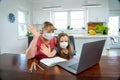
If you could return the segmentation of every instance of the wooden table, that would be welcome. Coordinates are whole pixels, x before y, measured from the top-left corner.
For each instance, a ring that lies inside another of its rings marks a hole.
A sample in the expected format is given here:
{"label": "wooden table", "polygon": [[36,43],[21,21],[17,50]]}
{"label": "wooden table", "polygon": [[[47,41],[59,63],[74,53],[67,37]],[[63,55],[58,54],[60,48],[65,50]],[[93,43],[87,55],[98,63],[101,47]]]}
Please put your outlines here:
{"label": "wooden table", "polygon": [[[0,56],[0,80],[120,80],[120,56],[112,57],[110,57],[102,56],[100,63],[90,68],[85,71],[80,73],[77,75],[75,75],[63,69],[58,66],[50,67],[48,67],[39,62],[40,61],[36,59],[28,60],[27,60],[26,56],[23,54],[3,54],[1,55]],[[34,60],[36,62],[45,69],[43,70],[45,71],[43,71],[39,69],[36,70],[38,71],[33,71],[32,74],[29,70],[29,68],[31,64]]]}

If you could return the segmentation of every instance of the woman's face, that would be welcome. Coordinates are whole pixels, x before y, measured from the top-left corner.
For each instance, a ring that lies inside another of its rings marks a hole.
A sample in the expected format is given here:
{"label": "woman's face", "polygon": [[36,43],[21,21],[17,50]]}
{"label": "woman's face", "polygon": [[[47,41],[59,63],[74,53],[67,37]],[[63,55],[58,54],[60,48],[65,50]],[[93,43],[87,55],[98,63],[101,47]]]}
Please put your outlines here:
{"label": "woman's face", "polygon": [[43,29],[43,34],[48,33],[53,33],[55,32],[49,29]]}
{"label": "woman's face", "polygon": [[54,36],[54,32],[49,30],[43,30],[43,34],[42,32],[43,37],[47,39],[47,40],[51,40]]}

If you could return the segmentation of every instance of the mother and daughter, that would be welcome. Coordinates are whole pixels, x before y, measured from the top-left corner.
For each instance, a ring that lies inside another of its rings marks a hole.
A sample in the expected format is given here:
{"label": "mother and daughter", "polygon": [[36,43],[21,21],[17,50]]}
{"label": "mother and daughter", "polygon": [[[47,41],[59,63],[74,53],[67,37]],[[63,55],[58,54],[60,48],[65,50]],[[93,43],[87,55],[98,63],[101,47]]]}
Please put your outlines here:
{"label": "mother and daughter", "polygon": [[40,32],[37,31],[36,27],[31,25],[31,27],[30,25],[28,29],[33,35],[33,39],[30,44],[27,50],[26,49],[26,54],[28,59],[37,58],[41,59],[44,58],[50,57],[59,56],[66,59],[71,59],[73,57],[74,51],[72,47],[70,45],[70,41],[69,36],[65,33],[60,33],[56,38],[54,35],[54,30],[55,28],[53,24],[49,22],[44,22],[42,26],[41,35]]}

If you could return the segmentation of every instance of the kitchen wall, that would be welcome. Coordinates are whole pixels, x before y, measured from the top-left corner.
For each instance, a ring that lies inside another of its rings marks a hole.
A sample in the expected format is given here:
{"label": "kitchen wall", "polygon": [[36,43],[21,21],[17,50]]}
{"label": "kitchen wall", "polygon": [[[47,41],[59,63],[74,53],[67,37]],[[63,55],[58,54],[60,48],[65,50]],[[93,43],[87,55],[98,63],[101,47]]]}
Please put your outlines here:
{"label": "kitchen wall", "polygon": [[[43,7],[57,6],[61,6],[61,9],[55,9],[51,11],[56,11],[71,10],[86,10],[88,12],[88,16],[86,15],[88,17],[88,21],[89,23],[92,16],[92,19],[95,15],[95,17],[94,21],[96,21],[96,18],[98,22],[101,21],[106,21],[108,20],[104,19],[109,17],[106,16],[108,13],[108,0],[103,0],[105,1],[101,0],[58,0],[60,1],[56,0],[52,1],[54,0],[40,0],[39,2],[36,0],[37,1],[33,1],[32,5],[33,17],[32,15],[33,19],[33,23],[36,24],[40,24],[46,20],[51,20],[50,15],[51,14],[49,10],[45,11],[47,10],[42,10]],[[84,6],[81,6],[85,4],[102,4],[102,7],[100,8],[92,8],[82,7]],[[103,18],[99,20],[98,17],[101,18],[99,17],[103,16],[105,15],[105,18],[103,17],[101,17]],[[100,10],[102,10],[104,11],[104,15],[103,12]]]}
{"label": "kitchen wall", "polygon": [[109,9],[112,10],[118,10],[119,12],[120,8],[120,0],[109,0]]}
{"label": "kitchen wall", "polygon": [[[36,24],[40,24],[46,20],[49,20],[54,21],[50,18],[54,18],[53,17],[49,15],[53,14],[51,12],[57,11],[72,10],[84,10],[86,12],[85,16],[87,16],[87,21],[85,22],[92,22],[90,21],[94,22],[92,21],[96,22],[94,21],[101,22],[107,22],[108,14],[108,9],[109,11],[108,6],[108,0],[103,0],[105,1],[99,0],[64,0],[56,1],[58,0],[52,1],[53,0],[45,1],[40,0],[40,2],[36,1],[34,1],[32,6],[33,8],[33,23]],[[98,7],[94,8],[93,7],[91,8],[81,6],[85,4],[102,4],[102,7]],[[54,9],[50,11],[51,10],[42,10],[43,7],[49,7],[52,6],[61,6],[61,9]],[[47,14],[44,14],[45,13]]]}
{"label": "kitchen wall", "polygon": [[[24,52],[27,47],[27,38],[23,39],[19,39],[18,35],[18,31],[17,16],[17,11],[20,10],[25,10],[29,12],[29,16],[30,14],[30,3],[26,2],[28,1],[22,0],[2,0],[0,3],[0,45],[1,53],[17,53]],[[14,13],[15,15],[15,21],[14,23],[10,23],[8,20],[8,14],[10,13]]]}
{"label": "kitchen wall", "polygon": [[[90,3],[98,3],[102,4],[103,7],[101,8],[109,10],[108,8],[110,8],[110,10],[120,10],[120,5],[117,1],[119,0],[53,0],[55,1],[51,0],[47,0],[47,2],[44,0],[40,0],[40,2],[39,2],[36,0],[31,0],[27,1],[29,0],[2,0],[0,3],[0,52],[3,53],[20,53],[25,51],[27,47],[27,38],[21,39],[20,40],[18,36],[17,19],[17,12],[19,9],[22,10],[27,10],[29,13],[29,19],[30,19],[29,23],[37,24],[41,24],[43,22],[47,20],[51,20],[50,15],[51,14],[50,11],[46,11],[42,10],[41,11],[42,7],[51,6],[51,5],[54,6],[62,6],[62,9],[69,10],[74,9],[72,10],[76,10],[80,8],[81,8],[82,3],[83,4]],[[8,14],[11,13],[11,12],[15,14],[16,20],[14,23],[10,23],[8,20]],[[88,17],[91,16],[91,17],[95,14],[100,14],[98,13],[97,12],[93,14],[91,12],[92,12],[91,10],[91,9],[95,11],[95,9],[89,8],[90,9],[86,8],[83,8],[86,9],[88,9],[88,11],[90,10],[91,11]],[[110,4],[108,7],[108,1],[110,1],[109,4]],[[97,19],[96,16],[95,19]],[[30,1],[31,1],[32,2],[28,2]]]}
{"label": "kitchen wall", "polygon": [[[119,31],[118,35],[120,35],[120,0],[109,0],[109,7],[110,13],[109,11],[109,16],[119,16],[119,27],[118,30],[119,28],[118,32]],[[120,48],[120,38],[116,38],[118,37],[114,38],[114,37],[110,39],[112,43],[113,44],[109,47],[112,48]],[[119,42],[114,42],[114,41],[118,41]],[[113,21],[113,23],[114,23],[114,22]]]}
{"label": "kitchen wall", "polygon": [[[40,2],[36,1],[33,1],[32,7],[33,13],[33,24],[41,24],[45,21],[47,20],[52,22],[53,23],[54,23],[53,20],[52,12],[57,11],[72,10],[84,10],[85,12],[85,19],[86,23],[85,25],[86,29],[87,29],[87,22],[105,22],[107,23],[109,9],[108,8],[108,0],[103,0],[105,1],[99,0],[61,0],[57,1],[59,0],[56,0],[52,1],[54,0],[44,1],[40,0]],[[101,7],[92,8],[94,7],[90,8],[81,6],[85,4],[102,4],[102,7]],[[77,31],[79,30],[64,30],[65,32],[70,33],[87,33],[87,30],[82,30],[81,28],[81,30]],[[51,6],[61,6],[61,9],[54,9],[50,11],[51,10],[42,10],[43,7],[48,7]],[[61,31],[61,30],[57,30],[56,33],[62,32]]]}
{"label": "kitchen wall", "polygon": [[[109,0],[109,11],[110,9],[109,15],[115,16],[119,16],[119,21],[120,19],[120,0]],[[119,25],[119,29],[120,29],[120,24]],[[120,35],[120,31],[119,30],[119,35]],[[120,23],[120,21],[118,22]]]}
{"label": "kitchen wall", "polygon": [[[38,0],[34,0],[32,6],[33,4],[33,8],[34,10],[38,10],[42,9],[42,7],[56,6],[60,6],[64,9],[69,9],[67,8],[71,9],[69,8],[74,9],[81,7],[81,4],[83,4],[87,1],[85,0],[39,0],[39,3]],[[74,4],[73,5],[73,3],[74,3]]]}

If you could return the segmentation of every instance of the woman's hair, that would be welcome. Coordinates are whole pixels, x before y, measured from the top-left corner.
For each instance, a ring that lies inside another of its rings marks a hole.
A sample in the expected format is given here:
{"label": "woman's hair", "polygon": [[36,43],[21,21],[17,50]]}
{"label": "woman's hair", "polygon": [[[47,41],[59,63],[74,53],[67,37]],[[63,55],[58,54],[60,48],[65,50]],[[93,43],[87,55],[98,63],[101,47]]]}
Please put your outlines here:
{"label": "woman's hair", "polygon": [[[57,41],[58,53],[60,57],[67,58],[68,59],[72,58],[73,54],[73,49],[71,48],[69,36],[65,33],[60,33],[57,37]],[[65,55],[61,54],[62,47],[61,49],[60,44],[60,38],[64,36],[67,36],[68,38],[68,46],[67,47],[68,51],[68,55],[65,57]]]}
{"label": "woman's hair", "polygon": [[51,33],[51,31],[54,32],[55,28],[53,24],[51,22],[45,21],[43,24],[42,30],[49,30]]}

